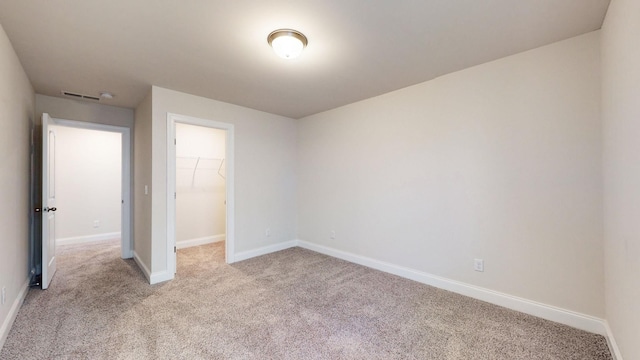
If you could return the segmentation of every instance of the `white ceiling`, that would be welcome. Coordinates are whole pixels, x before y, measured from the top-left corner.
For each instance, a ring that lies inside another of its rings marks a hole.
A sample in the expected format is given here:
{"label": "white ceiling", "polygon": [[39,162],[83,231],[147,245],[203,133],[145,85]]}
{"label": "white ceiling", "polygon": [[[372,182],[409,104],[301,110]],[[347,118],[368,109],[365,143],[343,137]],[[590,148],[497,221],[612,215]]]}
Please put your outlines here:
{"label": "white ceiling", "polygon": [[[56,96],[63,90],[93,95],[107,89],[117,96],[101,103],[133,108],[148,94],[151,84],[290,117],[299,118],[435,78],[444,74],[599,29],[610,0],[307,0],[303,1],[189,0],[0,0],[0,22],[10,39],[37,93]],[[310,43],[300,58],[293,60],[282,60],[273,53],[266,41],[267,34],[278,28],[293,28],[305,33]]]}

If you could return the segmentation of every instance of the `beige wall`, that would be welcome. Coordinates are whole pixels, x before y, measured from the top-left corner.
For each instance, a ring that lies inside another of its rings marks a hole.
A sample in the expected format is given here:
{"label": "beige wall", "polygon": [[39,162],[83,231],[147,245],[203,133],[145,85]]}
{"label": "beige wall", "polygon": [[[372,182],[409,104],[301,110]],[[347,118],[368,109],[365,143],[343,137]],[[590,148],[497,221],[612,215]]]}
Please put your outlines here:
{"label": "beige wall", "polygon": [[[152,137],[153,199],[152,230],[153,238],[152,259],[153,273],[161,273],[167,269],[166,248],[167,241],[166,226],[166,185],[167,178],[166,159],[167,113],[173,113],[233,124],[235,135],[235,253],[295,239],[296,234],[295,167],[296,141],[296,124],[295,120],[213,100],[153,86],[152,91]],[[271,236],[266,238],[265,233],[266,228],[271,228]]]}
{"label": "beige wall", "polygon": [[17,313],[21,291],[26,291],[29,278],[29,215],[31,211],[29,202],[30,162],[30,132],[35,123],[34,113],[35,107],[34,91],[2,27],[0,25],[0,197],[4,205],[0,208],[0,228],[2,232],[0,239],[0,288],[6,288],[6,303],[0,306],[0,349],[4,343],[14,317]]}
{"label": "beige wall", "polygon": [[[56,198],[58,211],[56,213],[56,238],[57,242],[92,240],[92,236],[117,233],[121,231],[122,134],[118,133],[58,126],[50,126],[56,135]],[[94,221],[98,221],[99,225],[95,228]]]}
{"label": "beige wall", "polygon": [[[152,170],[151,166],[152,160],[151,145],[152,141],[151,134],[152,115],[151,90],[147,96],[135,110],[134,146],[134,184],[133,188],[134,202],[134,239],[133,243],[134,251],[134,255],[137,259],[150,272],[152,263],[151,249],[152,250],[151,214],[152,204]],[[148,193],[145,195],[145,185],[148,189]]]}
{"label": "beige wall", "polygon": [[640,170],[640,22],[638,16],[640,12],[640,2],[633,0],[612,0],[602,30],[602,109],[604,156],[604,206],[606,297],[606,316],[624,359],[640,359]]}
{"label": "beige wall", "polygon": [[[414,86],[305,118],[299,121],[298,154],[298,236],[302,240],[597,317],[604,317],[602,239],[602,210],[599,53],[599,32],[594,32],[448,75]],[[485,272],[474,272],[473,258],[485,259]],[[332,230],[336,232],[335,240],[329,237]]]}

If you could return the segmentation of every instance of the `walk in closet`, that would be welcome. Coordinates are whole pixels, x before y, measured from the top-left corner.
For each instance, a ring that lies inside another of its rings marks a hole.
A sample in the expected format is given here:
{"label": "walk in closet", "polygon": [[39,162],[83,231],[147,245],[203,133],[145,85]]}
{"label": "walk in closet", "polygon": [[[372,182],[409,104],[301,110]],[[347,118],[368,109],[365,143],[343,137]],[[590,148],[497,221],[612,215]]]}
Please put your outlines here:
{"label": "walk in closet", "polygon": [[211,243],[225,240],[226,207],[225,190],[226,185],[225,166],[226,131],[213,128],[177,123],[176,128],[176,244],[178,249]]}

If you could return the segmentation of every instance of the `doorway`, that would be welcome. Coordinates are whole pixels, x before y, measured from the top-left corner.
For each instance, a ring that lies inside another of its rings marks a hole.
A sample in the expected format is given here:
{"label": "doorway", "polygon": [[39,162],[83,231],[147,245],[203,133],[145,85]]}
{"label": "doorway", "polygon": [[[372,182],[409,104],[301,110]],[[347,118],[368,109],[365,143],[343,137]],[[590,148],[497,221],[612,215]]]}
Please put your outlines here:
{"label": "doorway", "polygon": [[233,161],[233,124],[173,114],[168,114],[167,119],[168,146],[167,167],[168,174],[167,199],[167,256],[168,268],[171,274],[176,273],[176,252],[178,248],[200,245],[225,240],[225,263],[233,263],[234,234]]}
{"label": "doorway", "polygon": [[49,128],[56,136],[55,165],[56,205],[58,209],[56,217],[55,235],[57,245],[83,244],[96,241],[121,239],[121,222],[122,137],[120,133],[55,125]]}
{"label": "doorway", "polygon": [[180,123],[176,123],[176,245],[178,249],[224,241],[226,237],[226,215],[225,192],[226,178],[225,153],[226,131],[220,129]]}
{"label": "doorway", "polygon": [[69,120],[52,118],[53,122],[49,128],[56,133],[56,172],[57,204],[56,245],[75,244],[86,242],[119,238],[121,258],[125,259],[133,256],[131,229],[130,187],[131,181],[130,159],[131,149],[130,128]]}

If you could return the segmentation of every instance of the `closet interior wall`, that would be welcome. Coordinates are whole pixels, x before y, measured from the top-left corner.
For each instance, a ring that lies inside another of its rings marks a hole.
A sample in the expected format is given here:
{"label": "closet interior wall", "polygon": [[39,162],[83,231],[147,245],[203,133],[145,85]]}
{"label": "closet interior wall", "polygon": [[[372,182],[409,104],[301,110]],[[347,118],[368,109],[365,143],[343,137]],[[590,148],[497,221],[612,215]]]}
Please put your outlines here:
{"label": "closet interior wall", "polygon": [[57,206],[60,210],[56,216],[56,240],[58,245],[71,244],[110,239],[119,239],[121,235],[122,161],[122,135],[114,132],[84,129],[65,126],[51,126],[56,135],[56,176]]}

